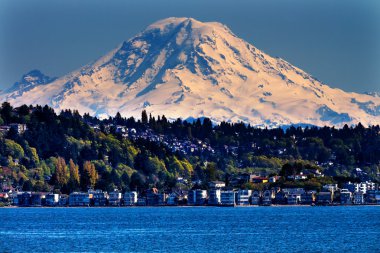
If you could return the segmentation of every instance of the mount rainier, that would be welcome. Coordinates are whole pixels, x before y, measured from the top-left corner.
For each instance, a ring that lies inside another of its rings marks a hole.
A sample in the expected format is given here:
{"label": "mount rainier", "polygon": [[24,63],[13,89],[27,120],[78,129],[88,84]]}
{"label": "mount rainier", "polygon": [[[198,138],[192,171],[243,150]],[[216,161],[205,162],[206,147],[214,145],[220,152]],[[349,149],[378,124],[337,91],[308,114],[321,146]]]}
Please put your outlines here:
{"label": "mount rainier", "polygon": [[1,93],[0,100],[9,102],[13,105],[32,104],[49,105],[58,111],[65,108],[76,109],[81,113],[87,112],[100,117],[114,116],[118,111],[124,116],[140,117],[142,109],[153,115],[163,115],[172,119],[178,118],[187,119],[202,117],[209,117],[215,122],[226,121],[235,122],[242,121],[251,125],[275,127],[281,125],[297,124],[330,125],[341,126],[360,122],[365,125],[380,124],[380,97],[370,95],[347,92],[332,88],[282,59],[271,57],[235,35],[224,25],[214,22],[203,23],[191,18],[168,18],[153,24],[100,59],[60,78],[51,78],[36,70],[25,75],[9,89]]}

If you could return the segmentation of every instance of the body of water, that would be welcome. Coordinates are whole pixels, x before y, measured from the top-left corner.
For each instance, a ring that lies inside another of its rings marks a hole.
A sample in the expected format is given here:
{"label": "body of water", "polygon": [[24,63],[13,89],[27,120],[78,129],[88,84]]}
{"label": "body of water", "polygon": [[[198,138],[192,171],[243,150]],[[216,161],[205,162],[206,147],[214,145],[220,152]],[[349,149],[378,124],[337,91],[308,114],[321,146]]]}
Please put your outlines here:
{"label": "body of water", "polygon": [[124,208],[0,208],[0,252],[97,252],[101,251],[112,252],[380,252],[380,207],[371,206],[347,207],[262,207],[230,208],[206,207]]}

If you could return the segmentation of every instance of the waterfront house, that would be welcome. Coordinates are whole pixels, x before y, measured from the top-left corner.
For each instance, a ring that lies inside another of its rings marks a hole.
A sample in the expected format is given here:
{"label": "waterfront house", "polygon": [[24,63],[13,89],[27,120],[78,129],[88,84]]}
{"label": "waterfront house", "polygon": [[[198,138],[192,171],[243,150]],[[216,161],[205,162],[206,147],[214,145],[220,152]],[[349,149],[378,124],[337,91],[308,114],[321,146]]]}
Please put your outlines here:
{"label": "waterfront house", "polygon": [[167,197],[168,195],[165,193],[158,193],[157,196],[157,204],[158,206],[162,206],[166,205]]}
{"label": "waterfront house", "polygon": [[352,193],[347,189],[341,189],[340,194],[340,201],[341,205],[351,205],[352,203]]}
{"label": "waterfront house", "polygon": [[148,206],[162,206],[166,204],[167,194],[163,193],[159,193],[157,188],[151,188],[153,189],[149,189],[146,193],[146,201]]}
{"label": "waterfront house", "polygon": [[353,204],[356,205],[360,205],[365,204],[364,193],[362,192],[354,192],[353,197]]}
{"label": "waterfront house", "polygon": [[376,190],[377,186],[375,183],[368,181],[364,182],[358,183],[353,184],[355,185],[355,192],[363,192],[365,194],[368,192],[366,191],[375,190]]}
{"label": "waterfront house", "polygon": [[219,189],[211,189],[210,191],[209,189],[209,194],[208,205],[219,205],[221,201],[221,190]]}
{"label": "waterfront house", "polygon": [[136,206],[137,205],[138,206],[146,206],[147,204],[147,200],[145,196],[141,196],[137,198]]}
{"label": "waterfront house", "polygon": [[252,190],[240,190],[238,191],[238,195],[237,204],[240,205],[250,205],[250,201],[249,201],[252,194]]}
{"label": "waterfront house", "polygon": [[290,205],[296,205],[301,203],[301,193],[299,192],[293,192],[295,193],[290,193],[287,197],[287,204]]}
{"label": "waterfront house", "polygon": [[48,206],[57,206],[59,201],[59,194],[50,193],[45,196],[45,205]]}
{"label": "waterfront house", "polygon": [[137,204],[138,199],[138,195],[136,191],[131,191],[133,192],[126,192],[123,197],[125,207],[126,206],[132,206]]}
{"label": "waterfront house", "polygon": [[380,191],[378,190],[367,190],[366,199],[366,203],[371,204],[375,204],[380,205]]}
{"label": "waterfront house", "polygon": [[262,203],[262,204],[267,206],[272,205],[272,201],[275,197],[275,194],[273,190],[266,190],[263,192]]}
{"label": "waterfront house", "polygon": [[80,192],[74,192],[69,195],[69,206],[90,206],[90,200],[92,197],[90,193]]}
{"label": "waterfront house", "polygon": [[68,204],[69,196],[64,194],[61,194],[59,197],[58,206],[67,206]]}
{"label": "waterfront house", "polygon": [[115,190],[109,193],[109,205],[112,206],[119,206],[121,205],[122,193],[116,189]]}
{"label": "waterfront house", "polygon": [[213,181],[209,182],[209,187],[212,188],[224,188],[225,186],[225,182],[219,181]]}
{"label": "waterfront house", "polygon": [[178,199],[177,194],[173,193],[172,193],[168,195],[167,200],[167,205],[172,206],[178,205]]}
{"label": "waterfront house", "polygon": [[204,205],[206,201],[207,197],[207,191],[205,190],[197,189],[195,190],[190,190],[188,193],[188,205]]}
{"label": "waterfront house", "polygon": [[287,191],[279,191],[275,193],[275,197],[274,200],[275,204],[282,205],[287,204],[288,191],[287,193]]}
{"label": "waterfront house", "polygon": [[0,202],[8,202],[9,197],[8,193],[4,192],[1,192],[0,195]]}
{"label": "waterfront house", "polygon": [[92,195],[91,202],[92,205],[95,206],[106,206],[108,201],[108,199],[109,197],[107,192],[103,192],[102,190],[98,190],[92,191],[94,190],[89,190],[89,194]]}
{"label": "waterfront house", "polygon": [[235,206],[236,202],[235,201],[235,192],[231,190],[226,190],[228,191],[221,191],[221,205],[226,206]]}
{"label": "waterfront house", "polygon": [[45,194],[41,193],[40,193],[34,192],[36,193],[32,193],[31,198],[31,206],[42,206],[42,205],[45,201]]}
{"label": "waterfront house", "polygon": [[31,202],[32,194],[31,192],[19,192],[17,195],[17,205],[20,206],[31,206]]}
{"label": "waterfront house", "polygon": [[262,192],[257,190],[256,190],[252,193],[251,200],[251,204],[253,205],[257,205],[261,204],[261,202]]}
{"label": "waterfront house", "polygon": [[306,192],[305,190],[305,192],[301,194],[301,199],[300,203],[304,205],[310,205],[314,203],[315,201],[316,192],[314,191],[308,191]]}
{"label": "waterfront house", "polygon": [[207,195],[207,191],[205,190],[201,190],[199,189],[195,191],[196,201],[195,205],[204,205],[206,203]]}
{"label": "waterfront house", "polygon": [[332,204],[334,193],[330,191],[322,191],[318,193],[317,198],[317,204],[320,205],[328,205]]}

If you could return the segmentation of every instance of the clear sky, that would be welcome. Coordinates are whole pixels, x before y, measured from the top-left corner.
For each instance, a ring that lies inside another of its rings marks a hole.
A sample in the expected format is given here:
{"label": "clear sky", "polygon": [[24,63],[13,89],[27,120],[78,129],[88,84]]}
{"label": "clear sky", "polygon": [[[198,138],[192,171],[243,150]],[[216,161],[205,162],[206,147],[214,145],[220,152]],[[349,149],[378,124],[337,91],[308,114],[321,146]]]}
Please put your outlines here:
{"label": "clear sky", "polygon": [[192,17],[201,21],[217,21],[225,24],[236,34],[270,55],[280,57],[311,74],[331,86],[357,92],[374,91],[380,92],[380,0],[195,0],[73,0],[0,0],[0,88],[4,89],[20,79],[23,74],[33,69],[38,69],[50,76],[61,76],[94,60],[111,50],[123,41],[130,38],[150,24],[160,19],[173,16],[182,17]]}

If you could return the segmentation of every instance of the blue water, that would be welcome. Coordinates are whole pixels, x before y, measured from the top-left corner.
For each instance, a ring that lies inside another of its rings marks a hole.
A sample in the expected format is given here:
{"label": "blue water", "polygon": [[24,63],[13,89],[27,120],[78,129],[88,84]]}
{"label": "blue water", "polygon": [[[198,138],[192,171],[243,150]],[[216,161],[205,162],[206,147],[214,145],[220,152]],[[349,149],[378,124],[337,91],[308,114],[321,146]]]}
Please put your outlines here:
{"label": "blue water", "polygon": [[380,207],[363,207],[259,207],[237,208],[200,207],[146,208],[0,208],[0,252],[74,252],[97,252],[101,251],[112,252],[273,252],[380,252]]}

